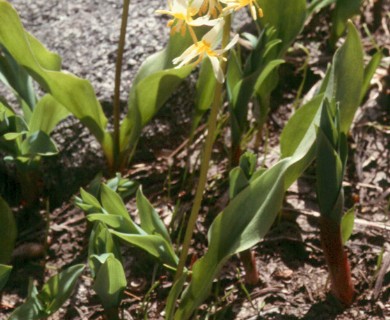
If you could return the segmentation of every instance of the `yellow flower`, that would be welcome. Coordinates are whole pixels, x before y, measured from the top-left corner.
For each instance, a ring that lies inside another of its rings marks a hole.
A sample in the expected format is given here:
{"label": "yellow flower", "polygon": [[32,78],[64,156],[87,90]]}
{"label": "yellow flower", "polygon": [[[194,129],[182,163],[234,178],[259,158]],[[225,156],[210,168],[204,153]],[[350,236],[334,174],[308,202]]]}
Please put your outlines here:
{"label": "yellow flower", "polygon": [[187,26],[200,26],[204,25],[209,26],[214,26],[217,22],[217,20],[210,20],[208,16],[202,16],[194,19],[194,17],[198,15],[200,9],[203,3],[203,0],[169,0],[168,2],[169,10],[157,10],[156,13],[169,15],[173,17],[173,19],[169,20],[167,26],[171,27],[172,33],[179,32],[184,35]]}
{"label": "yellow flower", "polygon": [[196,64],[200,63],[205,57],[209,58],[212,65],[213,71],[216,78],[220,83],[224,82],[224,75],[221,66],[221,59],[227,60],[221,55],[235,45],[238,40],[238,34],[233,38],[225,48],[219,49],[214,49],[218,46],[224,23],[222,19],[218,24],[214,26],[211,30],[204,35],[201,40],[192,45],[183,52],[182,55],[174,59],[172,63],[177,64],[177,68],[181,67],[192,62]]}
{"label": "yellow flower", "polygon": [[261,17],[263,16],[263,12],[256,0],[220,0],[220,2],[225,3],[227,6],[222,10],[225,11],[230,11],[232,10],[237,11],[244,7],[249,6],[252,17],[255,21],[257,18],[257,16]]}

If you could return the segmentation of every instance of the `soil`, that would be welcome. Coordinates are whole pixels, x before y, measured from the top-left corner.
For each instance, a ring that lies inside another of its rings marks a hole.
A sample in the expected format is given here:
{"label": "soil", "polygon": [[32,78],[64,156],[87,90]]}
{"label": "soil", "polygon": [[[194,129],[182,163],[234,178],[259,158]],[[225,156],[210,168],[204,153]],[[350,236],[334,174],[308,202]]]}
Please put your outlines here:
{"label": "soil", "polygon": [[[344,183],[347,209],[354,206],[356,215],[354,232],[346,245],[356,291],[356,300],[350,308],[344,308],[329,293],[328,275],[319,239],[318,212],[313,181],[313,172],[309,169],[302,178],[289,189],[279,218],[267,236],[254,249],[261,280],[257,286],[245,286],[242,266],[235,256],[224,267],[210,297],[200,309],[198,318],[229,319],[390,319],[390,268],[386,263],[390,258],[390,215],[389,210],[390,188],[390,132],[389,17],[390,4],[383,1],[364,1],[360,16],[355,21],[360,29],[367,58],[375,52],[371,37],[363,30],[365,24],[378,45],[384,48],[385,58],[376,72],[364,101],[356,116],[349,138],[350,146],[347,172]],[[70,265],[87,262],[87,247],[90,228],[83,212],[74,206],[73,199],[81,186],[85,186],[100,172],[105,172],[105,163],[98,144],[76,119],[69,118],[58,126],[53,136],[60,148],[59,156],[45,159],[42,170],[45,189],[40,208],[33,211],[23,206],[11,167],[3,168],[8,187],[3,194],[11,204],[18,222],[19,234],[13,260],[14,269],[2,295],[0,306],[0,318],[5,319],[26,297],[29,276],[40,286],[49,276]],[[112,98],[115,60],[121,9],[119,1],[73,1],[13,0],[13,4],[19,12],[26,28],[48,47],[62,56],[64,69],[91,81],[108,115]],[[191,147],[191,162],[187,161],[187,149],[182,147],[189,133],[195,76],[191,76],[177,91],[155,118],[145,129],[134,158],[125,175],[143,185],[143,191],[168,225],[176,211],[172,236],[175,242],[180,236],[179,231],[191,206],[197,177],[197,161],[206,130],[201,126]],[[172,284],[172,275],[161,268],[157,262],[136,248],[126,247],[122,249],[128,283],[121,309],[123,319],[162,319],[165,300]],[[165,6],[164,0],[133,1],[131,5],[122,79],[121,101],[126,105],[127,93],[138,67],[148,55],[162,49],[167,40],[166,17],[155,15],[154,11]],[[266,125],[268,140],[255,150],[253,142],[247,144],[267,167],[279,158],[279,136],[284,125],[293,111],[293,103],[303,77],[301,67],[306,56],[295,44],[280,69],[280,82],[272,96],[273,109]],[[226,203],[228,170],[226,142],[229,132],[224,126],[215,144],[207,189],[195,235],[191,257],[201,257],[207,247],[206,233],[213,219]],[[331,57],[327,44],[330,16],[327,8],[310,19],[296,42],[309,48],[311,53],[306,83],[303,90],[305,94],[321,77]],[[103,309],[93,289],[90,274],[85,270],[73,295],[51,319],[103,319]],[[127,204],[131,215],[136,219],[135,201],[130,197]],[[246,17],[236,21],[236,29],[248,28]],[[384,262],[378,265],[381,256]]]}

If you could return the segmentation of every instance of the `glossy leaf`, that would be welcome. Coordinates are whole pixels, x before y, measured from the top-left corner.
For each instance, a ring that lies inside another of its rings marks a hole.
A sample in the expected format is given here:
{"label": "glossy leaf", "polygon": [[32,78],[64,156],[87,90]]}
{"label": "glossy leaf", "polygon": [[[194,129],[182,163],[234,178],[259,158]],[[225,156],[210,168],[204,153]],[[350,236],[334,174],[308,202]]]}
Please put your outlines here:
{"label": "glossy leaf", "polygon": [[0,195],[0,241],[1,245],[0,256],[0,264],[2,264],[10,262],[12,254],[15,244],[17,233],[17,228],[14,216],[10,208],[4,199]]}

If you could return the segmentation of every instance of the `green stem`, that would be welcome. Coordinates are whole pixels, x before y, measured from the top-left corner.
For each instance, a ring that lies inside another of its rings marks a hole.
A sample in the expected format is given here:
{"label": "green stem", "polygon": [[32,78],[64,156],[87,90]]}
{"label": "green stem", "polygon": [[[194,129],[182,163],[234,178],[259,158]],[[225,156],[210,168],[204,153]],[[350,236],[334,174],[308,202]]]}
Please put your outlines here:
{"label": "green stem", "polygon": [[113,145],[113,153],[114,163],[112,169],[116,170],[118,169],[120,154],[120,90],[121,76],[123,56],[125,44],[126,30],[127,25],[129,8],[130,4],[130,0],[124,0],[122,13],[120,35],[118,46],[118,52],[116,61],[115,82],[114,94],[113,109],[114,124]]}
{"label": "green stem", "polygon": [[[207,174],[211,157],[213,142],[214,142],[217,120],[217,115],[222,103],[222,98],[223,84],[217,82],[215,90],[215,93],[208,121],[208,132],[205,143],[202,159],[198,184],[193,205],[187,226],[176,274],[174,282],[176,282],[180,278],[183,273],[194,229],[199,212],[207,180]],[[230,15],[225,17],[225,23],[223,31],[222,46],[224,48],[228,44],[230,37],[231,19]],[[222,61],[221,63],[221,67],[224,73],[226,73],[226,62]]]}

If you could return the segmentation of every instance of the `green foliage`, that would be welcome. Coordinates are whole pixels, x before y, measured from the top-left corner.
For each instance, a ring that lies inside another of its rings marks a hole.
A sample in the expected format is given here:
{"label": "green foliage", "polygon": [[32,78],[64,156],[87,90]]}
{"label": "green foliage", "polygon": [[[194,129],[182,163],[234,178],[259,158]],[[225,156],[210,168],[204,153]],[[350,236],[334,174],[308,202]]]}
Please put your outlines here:
{"label": "green foliage", "polygon": [[8,279],[12,269],[12,267],[7,265],[1,264],[0,265],[0,293],[1,291],[5,285]]}
{"label": "green foliage", "polygon": [[43,286],[41,291],[39,293],[35,286],[30,286],[29,295],[25,303],[18,307],[10,316],[9,320],[30,320],[46,318],[58,310],[69,297],[75,286],[78,278],[86,267],[83,265],[75,265],[50,278]]}
{"label": "green foliage", "polygon": [[[281,40],[281,44],[273,48],[273,49],[268,55],[268,62],[282,58],[293,41],[303,28],[306,17],[306,0],[289,1],[279,0],[275,1],[271,0],[259,0],[258,2],[262,8],[264,14],[263,18],[259,20],[262,27],[274,28],[275,32],[274,38]],[[256,92],[260,109],[259,112],[260,115],[258,121],[260,127],[262,126],[266,119],[270,107],[269,103],[270,95],[277,85],[278,81],[278,75],[277,70],[273,70],[263,81],[256,84]]]}
{"label": "green foliage", "polygon": [[340,133],[339,122],[339,117],[338,110],[334,104],[330,105],[326,98],[322,110],[320,125],[317,134],[317,164],[316,168],[317,186],[317,194],[321,215],[331,219],[339,224],[341,220],[343,211],[344,199],[342,188],[342,183],[345,167],[346,158],[347,154],[346,149],[347,145],[345,135]]}
{"label": "green foliage", "polygon": [[17,228],[14,216],[11,210],[8,205],[0,195],[0,241],[1,245],[0,256],[0,264],[2,264],[10,262],[12,254],[15,244],[17,233]]}
{"label": "green foliage", "polygon": [[137,206],[141,222],[141,226],[135,224],[128,213],[123,201],[120,196],[106,185],[102,184],[101,189],[101,205],[95,197],[81,189],[81,198],[76,198],[76,204],[88,213],[87,219],[92,222],[102,222],[108,227],[111,234],[132,245],[139,247],[158,259],[164,264],[172,268],[176,267],[178,260],[173,247],[168,233],[163,223],[156,212],[147,199],[143,195],[141,189],[137,193]]}
{"label": "green foliage", "polygon": [[137,75],[129,95],[128,113],[120,128],[120,147],[117,154],[113,147],[112,134],[106,130],[107,120],[97,99],[90,83],[71,74],[60,71],[60,58],[46,49],[38,41],[25,31],[16,12],[9,3],[4,0],[0,0],[0,43],[20,66],[45,90],[52,95],[54,99],[82,122],[91,132],[101,144],[110,168],[125,166],[133,152],[143,127],[162,106],[182,80],[186,78],[195,66],[190,65],[179,68],[172,68],[172,58],[178,55],[188,43],[189,35],[185,41],[179,36],[171,38],[166,49],[148,58],[143,64]]}
{"label": "green foliage", "polygon": [[[209,294],[212,282],[222,266],[230,256],[250,248],[260,241],[270,228],[282,204],[285,192],[290,185],[300,176],[315,157],[316,141],[313,131],[319,124],[319,115],[322,111],[323,99],[314,97],[315,102],[311,102],[315,110],[304,108],[311,111],[308,117],[301,112],[294,115],[311,121],[302,126],[296,120],[290,126],[294,125],[296,129],[287,126],[286,129],[293,135],[288,138],[295,137],[295,131],[300,138],[296,138],[294,144],[295,148],[290,148],[288,153],[282,149],[282,159],[272,167],[262,172],[231,200],[229,204],[217,217],[212,224],[208,234],[209,248],[205,256],[197,261],[193,267],[191,284],[184,291],[180,305],[175,314],[175,319],[189,319],[194,311]],[[339,84],[342,89],[346,78],[343,73],[345,64],[349,65],[350,61],[357,61],[356,56],[361,57],[361,52],[356,52],[356,47],[350,44],[360,43],[359,38],[352,24],[348,36],[344,44],[335,55],[332,66],[330,70],[331,76],[325,79],[326,83],[325,91],[340,99],[341,95],[337,94]],[[361,91],[361,82],[357,81],[350,83],[349,92]],[[355,75],[358,79],[361,68],[356,65],[349,77]],[[357,106],[348,103],[343,107],[355,110]],[[280,142],[285,150],[289,140]],[[345,109],[344,114],[350,116],[353,111]],[[340,123],[348,125],[349,117]],[[343,105],[345,99],[338,102]]]}
{"label": "green foliage", "polygon": [[124,271],[121,262],[111,253],[98,256],[93,255],[89,258],[92,260],[95,260],[95,265],[100,264],[95,269],[96,275],[94,281],[93,288],[99,296],[103,306],[107,310],[118,307],[122,298],[123,292],[125,288],[127,283]]}
{"label": "green foliage", "polygon": [[233,81],[228,81],[227,83],[234,86],[228,88],[231,115],[232,129],[232,142],[235,146],[239,144],[242,136],[248,129],[247,119],[248,109],[248,105],[251,98],[255,91],[255,86],[260,86],[267,77],[276,67],[284,62],[284,60],[278,59],[272,59],[272,55],[273,49],[281,43],[281,40],[275,38],[275,30],[271,28],[270,29],[264,30],[260,35],[253,50],[249,56],[242,71],[237,80]]}

